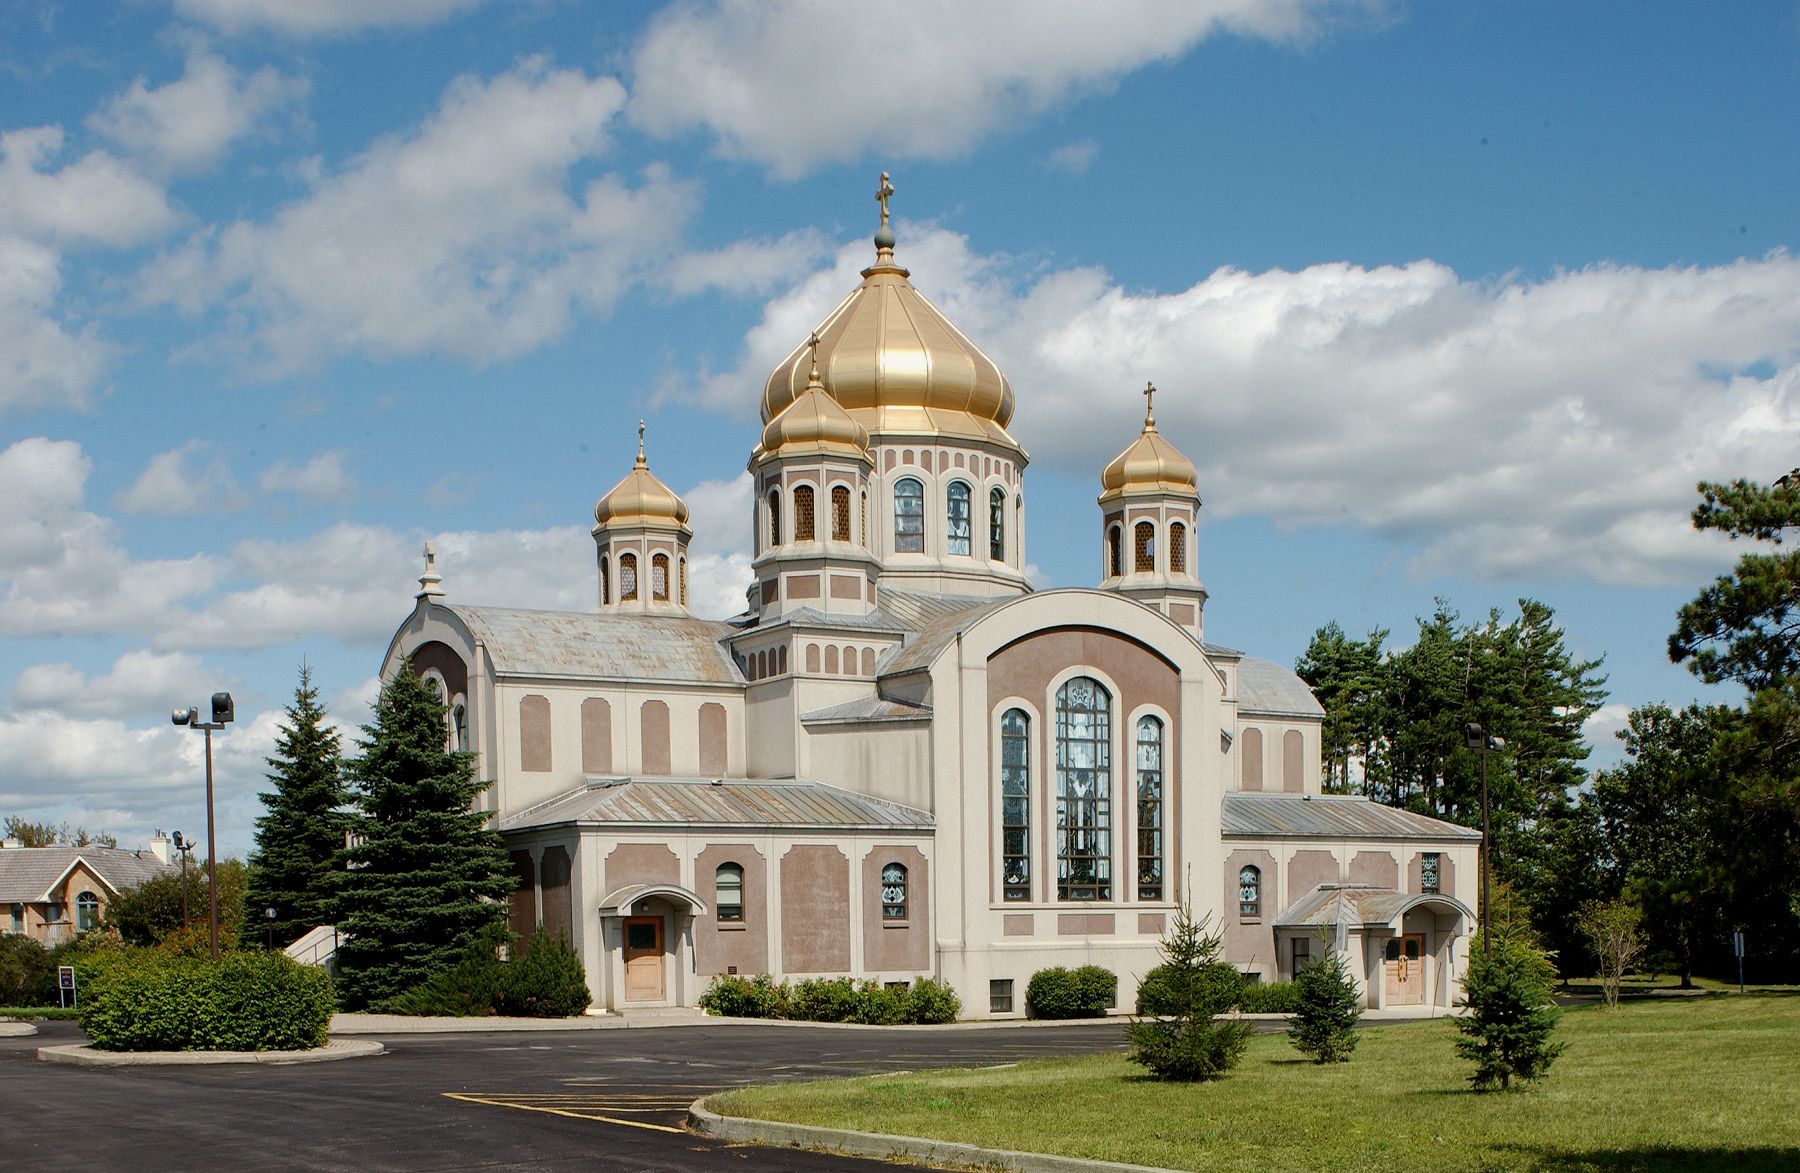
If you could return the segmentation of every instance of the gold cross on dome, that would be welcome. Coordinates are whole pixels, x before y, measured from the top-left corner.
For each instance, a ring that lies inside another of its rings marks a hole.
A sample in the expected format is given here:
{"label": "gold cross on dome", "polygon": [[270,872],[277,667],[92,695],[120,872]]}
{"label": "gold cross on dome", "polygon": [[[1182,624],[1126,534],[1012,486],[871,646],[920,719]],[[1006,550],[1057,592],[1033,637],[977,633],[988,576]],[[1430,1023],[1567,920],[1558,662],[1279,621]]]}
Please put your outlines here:
{"label": "gold cross on dome", "polygon": [[1154,423],[1153,414],[1153,399],[1156,389],[1152,383],[1147,381],[1146,386],[1142,393],[1146,399],[1146,424]]}
{"label": "gold cross on dome", "polygon": [[645,421],[641,418],[638,423],[638,446],[637,463],[641,465],[645,464]]}
{"label": "gold cross on dome", "polygon": [[809,339],[810,357],[811,363],[809,377],[809,383],[817,383],[819,379],[819,374],[817,358],[817,353],[821,340],[818,333],[814,330]]}
{"label": "gold cross on dome", "polygon": [[888,226],[890,214],[888,203],[889,198],[893,195],[895,190],[891,184],[889,173],[883,170],[880,177],[880,183],[875,197],[880,206],[880,225],[884,227]]}

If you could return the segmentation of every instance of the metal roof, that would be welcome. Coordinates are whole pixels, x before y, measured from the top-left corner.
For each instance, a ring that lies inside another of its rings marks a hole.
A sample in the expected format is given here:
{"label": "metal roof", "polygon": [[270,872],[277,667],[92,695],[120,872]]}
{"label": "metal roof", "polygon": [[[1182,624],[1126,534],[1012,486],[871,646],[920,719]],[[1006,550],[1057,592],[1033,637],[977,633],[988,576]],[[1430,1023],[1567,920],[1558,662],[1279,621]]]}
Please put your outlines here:
{"label": "metal roof", "polygon": [[869,696],[801,714],[800,721],[811,724],[928,721],[932,715],[932,707],[885,699],[878,696]]}
{"label": "metal roof", "polygon": [[1014,600],[1010,598],[977,600],[954,600],[965,605],[955,610],[947,610],[933,614],[902,647],[887,654],[879,666],[879,675],[896,675],[929,667],[939,653],[963,631],[969,628],[992,611]]}
{"label": "metal roof", "polygon": [[800,607],[782,614],[766,623],[754,622],[740,626],[733,624],[733,631],[768,631],[789,628],[813,627],[837,630],[853,630],[900,634],[910,630],[905,624],[878,609],[866,614],[829,614],[810,607]]}
{"label": "metal roof", "polygon": [[626,778],[596,781],[501,820],[500,830],[509,831],[571,823],[664,828],[686,826],[917,831],[931,832],[934,822],[931,813],[812,781],[783,781]]}
{"label": "metal roof", "polygon": [[1263,838],[1297,836],[1337,839],[1369,838],[1376,839],[1480,840],[1479,831],[1356,796],[1245,792],[1235,791],[1224,794],[1222,806],[1222,830],[1225,835]]}
{"label": "metal roof", "polygon": [[1341,925],[1382,926],[1398,927],[1406,911],[1422,905],[1446,906],[1472,920],[1475,913],[1460,901],[1446,894],[1411,894],[1377,886],[1320,884],[1316,886],[1291,904],[1274,921],[1275,927],[1329,927]]}
{"label": "metal roof", "polygon": [[1237,672],[1238,708],[1240,715],[1255,714],[1323,718],[1324,711],[1308,685],[1292,671],[1274,662],[1249,656],[1241,658]]}
{"label": "metal roof", "polygon": [[439,604],[462,620],[477,640],[485,645],[498,674],[528,677],[733,684],[742,683],[742,676],[719,640],[734,630],[725,623],[683,617],[523,610]]}
{"label": "metal roof", "polygon": [[113,894],[135,886],[160,874],[175,871],[175,865],[163,863],[148,851],[137,851],[89,845],[81,847],[63,846],[0,849],[0,903],[36,903],[48,899],[52,890],[78,861],[83,862]]}

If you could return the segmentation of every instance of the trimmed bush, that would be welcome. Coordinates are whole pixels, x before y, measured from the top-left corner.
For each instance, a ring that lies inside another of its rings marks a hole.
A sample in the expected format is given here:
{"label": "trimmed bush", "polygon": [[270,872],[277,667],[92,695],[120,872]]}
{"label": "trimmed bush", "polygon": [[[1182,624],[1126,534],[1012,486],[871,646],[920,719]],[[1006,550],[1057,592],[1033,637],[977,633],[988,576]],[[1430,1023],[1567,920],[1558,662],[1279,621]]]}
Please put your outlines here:
{"label": "trimmed bush", "polygon": [[1051,967],[1035,972],[1029,982],[1026,994],[1027,1010],[1031,1016],[1043,1019],[1065,1019],[1103,1017],[1116,998],[1117,978],[1111,971],[1099,966],[1089,965],[1075,968]]}
{"label": "trimmed bush", "polygon": [[961,1010],[960,999],[947,983],[924,977],[916,978],[907,989],[891,988],[873,980],[854,981],[848,978],[806,979],[791,987],[785,982],[777,984],[768,974],[751,976],[717,975],[699,1000],[702,1008],[719,1016],[850,1023],[866,1025],[939,1024],[955,1021]]}
{"label": "trimmed bush", "polygon": [[504,965],[498,1009],[503,1014],[536,1017],[571,1017],[583,1013],[592,1001],[580,960],[564,937],[551,935],[540,926],[530,940],[523,955]]}
{"label": "trimmed bush", "polygon": [[792,1017],[791,992],[786,982],[776,984],[769,974],[759,974],[748,978],[736,975],[717,975],[699,1000],[701,1008],[718,1016],[743,1018],[784,1019]]}
{"label": "trimmed bush", "polygon": [[804,979],[794,986],[792,1001],[792,1018],[805,1021],[836,1023],[851,1021],[858,998],[858,991],[849,978]]}
{"label": "trimmed bush", "polygon": [[226,954],[219,963],[134,951],[94,959],[77,977],[86,978],[79,1018],[95,1048],[120,1051],[199,1050],[263,1051],[304,1049],[324,1045],[335,1001],[330,981],[322,969],[303,966],[282,954],[257,951]]}
{"label": "trimmed bush", "polygon": [[1238,1009],[1244,1013],[1267,1013],[1292,1014],[1299,1011],[1301,1004],[1301,993],[1298,983],[1277,981],[1273,982],[1244,982],[1238,1001]]}
{"label": "trimmed bush", "polygon": [[934,979],[921,977],[915,981],[906,993],[905,1022],[919,1024],[944,1024],[956,1021],[962,1009],[959,997],[947,983]]}
{"label": "trimmed bush", "polygon": [[906,990],[889,988],[873,980],[865,980],[856,984],[855,995],[848,1021],[866,1025],[895,1025],[906,1022]]}

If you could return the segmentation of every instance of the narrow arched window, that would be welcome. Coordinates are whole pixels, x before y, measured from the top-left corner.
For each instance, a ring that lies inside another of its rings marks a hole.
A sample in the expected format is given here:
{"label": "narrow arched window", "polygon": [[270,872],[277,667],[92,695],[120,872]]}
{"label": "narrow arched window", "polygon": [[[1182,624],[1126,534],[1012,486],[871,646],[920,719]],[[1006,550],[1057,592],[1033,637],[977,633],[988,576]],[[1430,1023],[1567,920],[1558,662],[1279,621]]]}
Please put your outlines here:
{"label": "narrow arched window", "polygon": [[1121,535],[1121,528],[1116,524],[1108,528],[1107,539],[1107,577],[1116,577],[1122,574]]}
{"label": "narrow arched window", "polygon": [[717,920],[722,923],[742,922],[744,918],[743,899],[744,873],[742,866],[729,862],[718,866],[715,872],[715,906]]}
{"label": "narrow arched window", "polygon": [[1240,871],[1238,877],[1240,919],[1250,920],[1260,918],[1261,877],[1259,868],[1254,866],[1245,866]]}
{"label": "narrow arched window", "polygon": [[781,517],[780,496],[778,488],[771,488],[767,496],[769,541],[771,546],[779,546],[781,542]]}
{"label": "narrow arched window", "polygon": [[1000,562],[1005,561],[1005,492],[997,487],[991,490],[989,497],[989,530],[990,560]]}
{"label": "narrow arched window", "polygon": [[669,601],[669,561],[667,555],[659,553],[652,556],[652,598],[656,601]]}
{"label": "narrow arched window", "polygon": [[1000,810],[1003,900],[1026,901],[1030,899],[1031,876],[1030,859],[1030,762],[1029,716],[1022,710],[1015,708],[1007,711],[1001,719]]}
{"label": "narrow arched window", "polygon": [[793,490],[795,520],[794,525],[794,537],[796,541],[815,541],[815,513],[814,488],[809,485],[800,485]]}
{"label": "narrow arched window", "polygon": [[599,562],[599,582],[602,606],[610,604],[608,563],[606,556],[602,555]]}
{"label": "narrow arched window", "polygon": [[1138,899],[1143,900],[1162,900],[1164,892],[1164,808],[1163,723],[1155,716],[1143,716],[1137,723],[1135,760],[1137,780]]}
{"label": "narrow arched window", "polygon": [[679,560],[679,601],[681,605],[685,606],[688,600],[687,579],[687,565],[685,557]]}
{"label": "narrow arched window", "polygon": [[465,704],[459,703],[452,707],[453,749],[457,751],[463,751],[469,749],[467,722],[467,712]]}
{"label": "narrow arched window", "polygon": [[867,514],[867,504],[868,494],[864,490],[859,495],[858,542],[866,547],[868,543]]}
{"label": "narrow arched window", "polygon": [[851,540],[850,491],[846,486],[839,485],[832,488],[832,537],[834,541],[847,542]]}
{"label": "narrow arched window", "polygon": [[896,482],[894,488],[894,548],[897,553],[922,553],[924,549],[923,518],[923,484],[915,478],[907,477]]}
{"label": "narrow arched window", "polygon": [[1146,521],[1137,523],[1134,529],[1134,568],[1136,572],[1152,572],[1155,568],[1155,528],[1153,523]]}
{"label": "narrow arched window", "polygon": [[76,929],[78,933],[86,933],[98,928],[100,921],[100,901],[93,891],[83,891],[76,898]]}
{"label": "narrow arched window", "polygon": [[1169,572],[1174,573],[1185,573],[1187,569],[1186,546],[1186,528],[1182,523],[1171,523],[1168,544]]}
{"label": "narrow arched window", "polygon": [[1058,900],[1079,901],[1110,900],[1111,786],[1110,694],[1097,680],[1078,676],[1060,687],[1056,696],[1056,776],[1058,867],[1057,888]]}
{"label": "narrow arched window", "polygon": [[948,486],[947,501],[947,553],[968,556],[971,552],[971,516],[970,487],[966,482],[954,481]]}
{"label": "narrow arched window", "polygon": [[908,910],[907,869],[899,863],[887,863],[882,869],[881,875],[882,895],[882,920],[907,920]]}
{"label": "narrow arched window", "polygon": [[637,557],[632,552],[620,555],[619,564],[619,597],[621,602],[638,600]]}

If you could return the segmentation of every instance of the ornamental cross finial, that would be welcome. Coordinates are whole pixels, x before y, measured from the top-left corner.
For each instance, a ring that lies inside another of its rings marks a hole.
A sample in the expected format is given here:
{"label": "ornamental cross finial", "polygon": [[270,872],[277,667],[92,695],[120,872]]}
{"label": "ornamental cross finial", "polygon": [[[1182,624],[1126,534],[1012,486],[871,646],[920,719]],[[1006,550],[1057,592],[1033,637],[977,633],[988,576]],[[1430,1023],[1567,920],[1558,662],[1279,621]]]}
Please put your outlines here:
{"label": "ornamental cross finial", "polygon": [[888,226],[890,215],[888,201],[895,191],[890,181],[889,172],[883,171],[880,177],[880,183],[875,197],[880,206],[880,226],[884,228]]}
{"label": "ornamental cross finial", "polygon": [[1146,399],[1146,406],[1145,429],[1153,429],[1155,425],[1153,413],[1153,399],[1156,389],[1152,383],[1148,381],[1142,393]]}
{"label": "ornamental cross finial", "polygon": [[425,571],[419,578],[420,590],[416,597],[423,599],[443,596],[444,592],[441,585],[441,579],[435,568],[435,549],[432,541],[428,540],[423,545],[423,554],[425,561]]}
{"label": "ornamental cross finial", "polygon": [[814,331],[811,335],[808,343],[811,354],[811,364],[809,376],[809,385],[820,384],[818,364],[818,350],[821,340],[818,332]]}
{"label": "ornamental cross finial", "polygon": [[638,422],[638,450],[636,463],[640,466],[646,466],[645,447],[645,421],[641,418]]}

